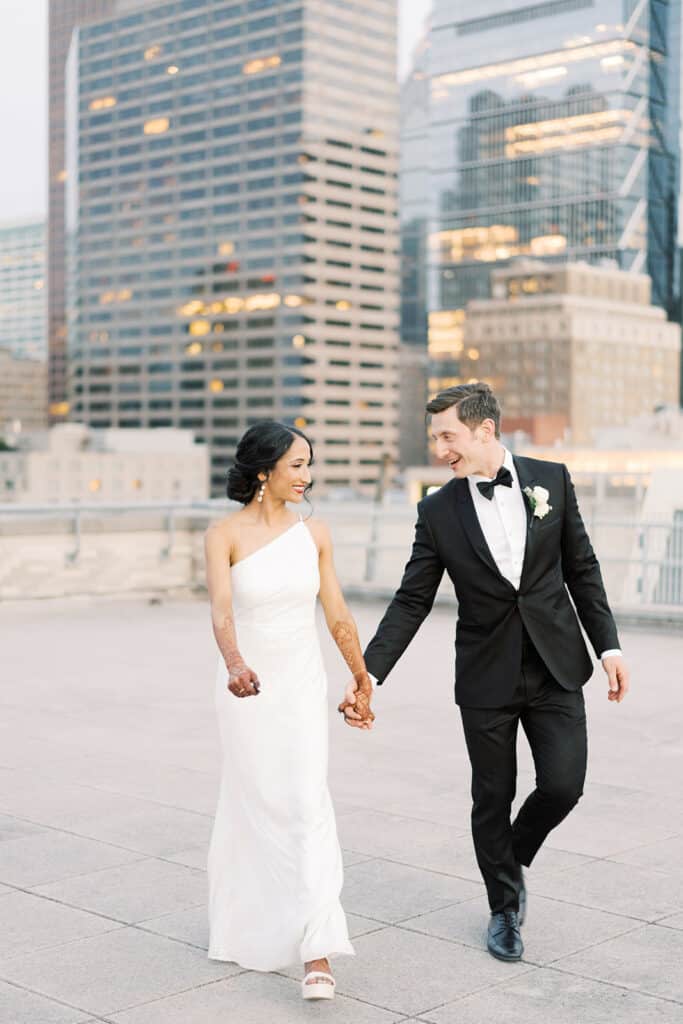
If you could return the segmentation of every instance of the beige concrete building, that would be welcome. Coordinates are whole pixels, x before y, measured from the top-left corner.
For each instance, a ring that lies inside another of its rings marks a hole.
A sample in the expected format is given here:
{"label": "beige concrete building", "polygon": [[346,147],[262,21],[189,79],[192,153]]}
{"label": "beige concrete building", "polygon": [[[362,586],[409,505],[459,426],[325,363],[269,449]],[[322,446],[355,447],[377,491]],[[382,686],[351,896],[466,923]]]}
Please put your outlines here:
{"label": "beige concrete building", "polygon": [[492,299],[471,301],[467,306],[460,379],[483,379],[492,384],[502,402],[505,433],[521,432],[533,444],[551,444],[560,440],[574,445],[591,444],[600,429],[624,424],[665,404],[679,405],[681,331],[679,325],[667,321],[664,310],[651,305],[651,284],[649,276],[580,263],[557,265],[526,259],[492,273]]}
{"label": "beige concrete building", "polygon": [[18,357],[6,349],[0,348],[0,429],[23,430],[34,430],[43,428],[47,421],[47,366],[45,361]]}
{"label": "beige concrete building", "polygon": [[[256,420],[275,418],[307,430],[316,446],[315,493],[375,494],[385,452],[398,462],[399,418],[398,90],[396,79],[396,6],[393,0],[274,2],[249,6],[194,0],[190,6],[119,0],[108,17],[83,26],[73,38],[67,80],[67,221],[71,267],[67,323],[69,417],[97,428],[177,427],[194,431],[211,449],[212,493],[222,495],[240,435]],[[107,54],[108,74],[134,86],[102,85],[101,53]],[[135,24],[147,43],[131,48],[129,29]],[[213,27],[208,35],[196,33],[201,18]],[[200,72],[210,84],[197,88]]]}
{"label": "beige concrete building", "polygon": [[101,505],[207,500],[209,491],[209,460],[207,446],[195,443],[191,431],[172,429],[138,430],[93,430],[82,424],[58,424],[43,432],[20,436],[15,451],[0,451],[0,501],[35,505],[76,503]]}

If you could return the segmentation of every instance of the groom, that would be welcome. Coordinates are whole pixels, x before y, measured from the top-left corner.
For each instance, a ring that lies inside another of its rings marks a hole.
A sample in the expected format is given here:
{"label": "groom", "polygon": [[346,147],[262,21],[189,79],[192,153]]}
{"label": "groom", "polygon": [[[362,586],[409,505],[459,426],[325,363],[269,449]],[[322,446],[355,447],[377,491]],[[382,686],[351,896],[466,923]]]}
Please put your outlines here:
{"label": "groom", "polygon": [[[527,905],[522,866],[530,865],[549,832],[563,820],[582,795],[587,758],[586,718],[582,688],[594,670],[578,621],[608,675],[608,700],[620,702],[628,690],[628,676],[597,560],[583,524],[569,473],[563,464],[512,456],[500,442],[500,406],[490,387],[482,382],[449,387],[427,405],[437,456],[450,464],[454,479],[419,503],[414,544],[399,587],[364,655],[368,671],[381,686],[431,609],[444,569],[453,583],[458,601],[455,698],[460,709],[472,771],[472,828],[476,857],[486,886],[491,912],[487,942],[489,953],[502,960],[518,960],[524,951],[519,931]],[[529,742],[536,768],[536,786],[511,824],[510,815],[516,787],[516,739],[520,721]],[[359,725],[352,681],[340,707],[349,725]]]}

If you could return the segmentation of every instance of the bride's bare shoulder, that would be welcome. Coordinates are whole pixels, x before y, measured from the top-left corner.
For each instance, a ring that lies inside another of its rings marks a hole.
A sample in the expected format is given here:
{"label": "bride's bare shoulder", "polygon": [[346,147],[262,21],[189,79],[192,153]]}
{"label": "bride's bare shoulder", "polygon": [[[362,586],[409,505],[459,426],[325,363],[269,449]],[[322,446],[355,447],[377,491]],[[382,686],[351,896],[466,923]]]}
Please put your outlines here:
{"label": "bride's bare shoulder", "polygon": [[241,510],[221,519],[215,520],[210,523],[205,532],[205,542],[208,547],[218,547],[231,546],[238,530],[243,514]]}
{"label": "bride's bare shoulder", "polygon": [[326,546],[331,543],[331,536],[329,528],[326,522],[322,519],[318,517],[310,517],[304,520],[314,537],[319,548]]}

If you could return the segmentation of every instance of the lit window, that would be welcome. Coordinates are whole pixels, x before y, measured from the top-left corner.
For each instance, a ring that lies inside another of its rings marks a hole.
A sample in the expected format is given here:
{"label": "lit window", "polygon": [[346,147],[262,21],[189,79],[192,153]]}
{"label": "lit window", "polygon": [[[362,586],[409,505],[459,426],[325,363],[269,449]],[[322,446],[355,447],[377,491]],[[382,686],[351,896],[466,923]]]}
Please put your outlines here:
{"label": "lit window", "polygon": [[169,75],[174,75],[178,73],[180,68],[176,65],[169,65],[166,70]]}
{"label": "lit window", "polygon": [[144,57],[147,62],[154,59],[160,55],[162,51],[162,47],[159,45],[154,45],[147,48],[144,53]]}
{"label": "lit window", "polygon": [[209,390],[214,393],[224,391],[224,384],[222,380],[218,379],[212,379],[209,383]]}
{"label": "lit window", "polygon": [[95,111],[112,108],[116,105],[116,98],[110,95],[110,96],[101,97],[91,100],[89,107],[91,110]]}
{"label": "lit window", "polygon": [[94,478],[89,481],[88,488],[93,493],[100,491],[102,484],[101,480],[97,478]]}
{"label": "lit window", "polygon": [[189,325],[189,333],[194,336],[202,336],[208,334],[211,329],[211,325],[209,321],[205,320],[194,320]]}
{"label": "lit window", "polygon": [[191,300],[178,310],[179,315],[190,316],[203,311],[204,305],[201,300]]}
{"label": "lit window", "polygon": [[160,117],[162,118],[151,119],[144,124],[143,132],[147,135],[156,135],[165,133],[168,129],[170,124],[169,119],[165,117]]}
{"label": "lit window", "polygon": [[247,62],[243,65],[243,73],[246,75],[256,74],[269,69],[281,65],[281,57],[278,55],[272,55],[267,57],[254,59]]}
{"label": "lit window", "polygon": [[292,343],[294,347],[299,348],[304,347],[306,342],[304,335],[300,334],[296,334],[292,339]]}
{"label": "lit window", "polygon": [[191,355],[196,355],[202,352],[202,346],[200,342],[192,342],[186,346],[185,350],[186,354]]}

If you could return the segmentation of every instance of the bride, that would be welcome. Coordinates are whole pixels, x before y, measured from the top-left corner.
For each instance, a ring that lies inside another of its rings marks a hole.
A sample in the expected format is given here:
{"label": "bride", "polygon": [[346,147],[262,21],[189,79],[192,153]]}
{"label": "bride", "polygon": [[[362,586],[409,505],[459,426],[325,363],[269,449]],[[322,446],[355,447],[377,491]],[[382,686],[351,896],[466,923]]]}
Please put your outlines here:
{"label": "bride", "polygon": [[344,871],[327,780],[327,683],[315,622],[316,598],[319,594],[329,629],[357,684],[355,707],[362,729],[371,729],[374,718],[369,705],[371,690],[354,621],[347,607],[336,576],[329,532],[323,521],[294,515],[287,505],[302,503],[311,485],[312,444],[301,431],[274,421],[263,421],[249,428],[241,439],[228,478],[227,496],[243,504],[242,509],[209,527],[205,539],[207,578],[214,635],[221,654],[217,674],[216,701],[223,753],[223,771],[208,859],[210,959],[234,961],[246,968],[268,972],[303,960],[302,996],[306,999],[332,999],[335,985],[328,958],[336,953],[354,955],[340,898]]}

